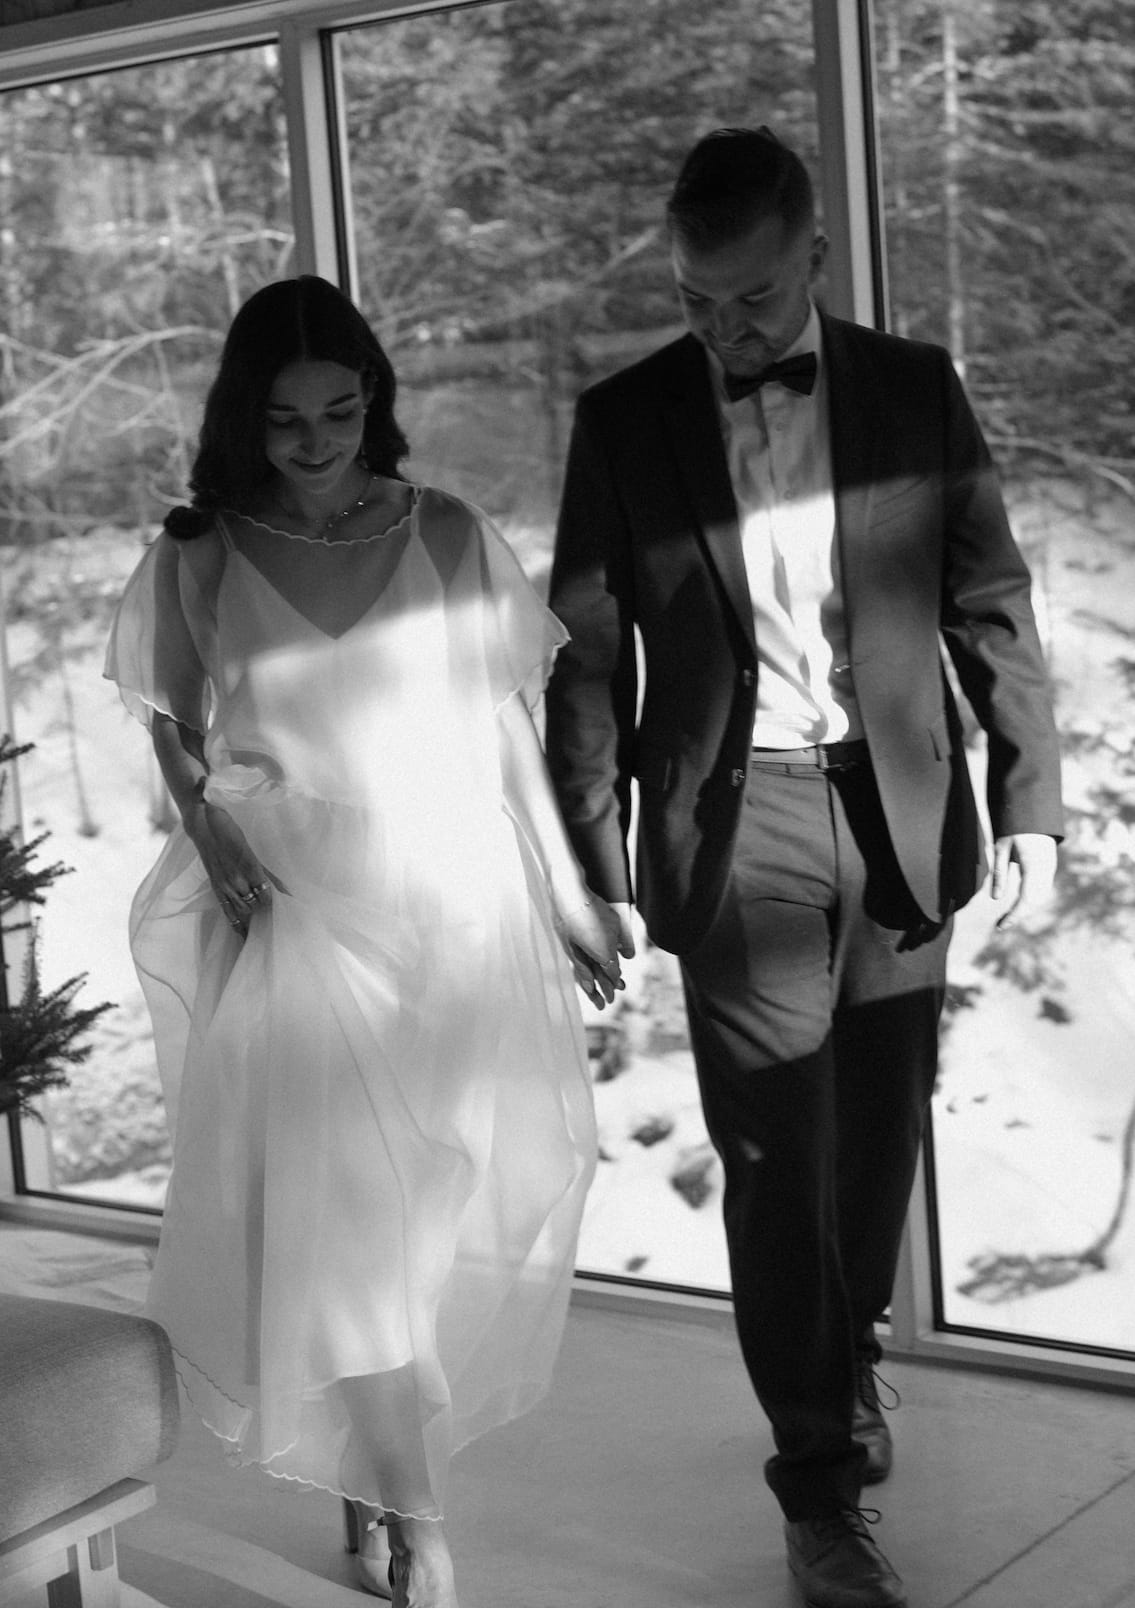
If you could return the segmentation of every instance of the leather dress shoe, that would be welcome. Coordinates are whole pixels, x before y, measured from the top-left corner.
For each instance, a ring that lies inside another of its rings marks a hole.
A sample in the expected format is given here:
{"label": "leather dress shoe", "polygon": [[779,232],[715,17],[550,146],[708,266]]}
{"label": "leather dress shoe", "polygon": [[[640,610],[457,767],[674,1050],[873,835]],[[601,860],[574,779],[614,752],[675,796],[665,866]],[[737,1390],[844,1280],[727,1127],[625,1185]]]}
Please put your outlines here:
{"label": "leather dress shoe", "polygon": [[809,1608],[908,1608],[901,1581],[868,1533],[865,1520],[858,1510],[848,1510],[835,1515],[785,1522],[789,1566]]}
{"label": "leather dress shoe", "polygon": [[[867,1350],[861,1350],[857,1355],[856,1395],[853,1408],[852,1439],[866,1450],[867,1460],[862,1475],[863,1484],[876,1484],[885,1480],[891,1472],[893,1461],[893,1443],[889,1428],[883,1416],[874,1366],[877,1357]],[[898,1405],[898,1393],[894,1391],[895,1401],[892,1405]]]}

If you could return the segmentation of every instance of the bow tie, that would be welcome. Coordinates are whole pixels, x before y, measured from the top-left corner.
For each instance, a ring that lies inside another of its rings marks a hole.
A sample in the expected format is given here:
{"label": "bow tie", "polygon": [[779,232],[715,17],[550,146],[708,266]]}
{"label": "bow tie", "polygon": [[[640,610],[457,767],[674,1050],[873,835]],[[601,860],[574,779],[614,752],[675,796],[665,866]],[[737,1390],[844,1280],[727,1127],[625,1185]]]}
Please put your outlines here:
{"label": "bow tie", "polygon": [[814,387],[817,373],[817,359],[814,353],[808,352],[774,363],[760,373],[750,377],[735,376],[728,373],[724,374],[724,388],[728,400],[733,403],[752,395],[765,383],[775,381],[802,395],[810,395]]}

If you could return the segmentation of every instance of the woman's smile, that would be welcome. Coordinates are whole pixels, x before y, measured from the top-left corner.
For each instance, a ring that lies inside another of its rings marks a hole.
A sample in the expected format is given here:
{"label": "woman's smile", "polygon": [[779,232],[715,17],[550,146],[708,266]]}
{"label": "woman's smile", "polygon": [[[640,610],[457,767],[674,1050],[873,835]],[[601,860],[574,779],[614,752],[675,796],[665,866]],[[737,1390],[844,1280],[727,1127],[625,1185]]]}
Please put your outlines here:
{"label": "woman's smile", "polygon": [[359,464],[369,395],[358,373],[331,360],[296,360],[277,375],[267,401],[265,425],[265,456],[282,480],[276,494],[283,493],[286,506],[291,506],[287,487],[300,504],[290,511],[303,519],[319,521],[336,512],[360,477]]}

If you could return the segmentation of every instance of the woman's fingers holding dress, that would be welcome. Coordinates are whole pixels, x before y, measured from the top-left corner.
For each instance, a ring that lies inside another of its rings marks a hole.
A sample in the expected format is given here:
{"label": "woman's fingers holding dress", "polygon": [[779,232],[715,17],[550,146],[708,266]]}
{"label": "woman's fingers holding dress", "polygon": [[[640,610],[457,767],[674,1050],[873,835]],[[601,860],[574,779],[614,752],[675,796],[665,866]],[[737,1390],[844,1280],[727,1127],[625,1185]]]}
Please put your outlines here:
{"label": "woman's fingers holding dress", "polygon": [[248,915],[242,901],[233,894],[221,891],[214,887],[214,893],[221,911],[227,923],[243,937],[247,934]]}
{"label": "woman's fingers holding dress", "polygon": [[274,881],[252,852],[240,828],[223,808],[207,804],[194,813],[190,834],[226,918],[234,929],[246,934],[251,916],[257,909],[270,901]]}
{"label": "woman's fingers holding dress", "polygon": [[222,909],[233,927],[246,933],[253,914],[270,903],[272,884],[262,874],[254,881],[254,874],[227,879],[221,888],[214,887]]}

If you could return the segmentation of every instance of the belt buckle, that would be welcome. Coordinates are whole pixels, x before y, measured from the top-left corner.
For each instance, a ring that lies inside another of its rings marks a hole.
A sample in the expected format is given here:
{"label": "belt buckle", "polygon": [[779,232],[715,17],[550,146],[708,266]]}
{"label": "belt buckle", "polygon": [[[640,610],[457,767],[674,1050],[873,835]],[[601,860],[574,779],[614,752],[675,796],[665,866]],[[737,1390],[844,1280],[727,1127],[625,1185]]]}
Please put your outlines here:
{"label": "belt buckle", "polygon": [[[845,740],[828,745],[817,745],[817,762],[821,771],[839,771],[852,768],[863,761],[864,755],[861,743]],[[829,754],[829,750],[835,751]]]}
{"label": "belt buckle", "polygon": [[849,741],[845,740],[828,745],[817,745],[818,760],[819,768],[823,771],[839,771],[853,767],[861,761],[861,751]]}

